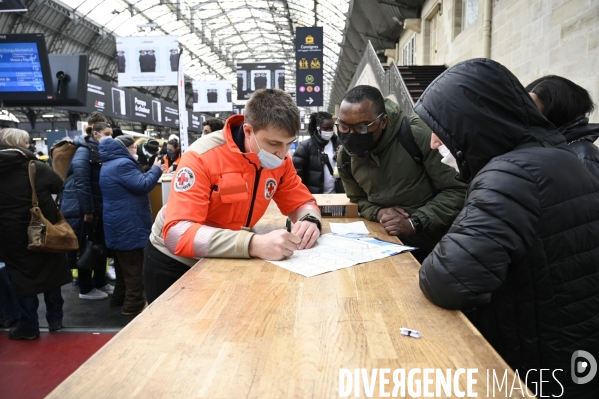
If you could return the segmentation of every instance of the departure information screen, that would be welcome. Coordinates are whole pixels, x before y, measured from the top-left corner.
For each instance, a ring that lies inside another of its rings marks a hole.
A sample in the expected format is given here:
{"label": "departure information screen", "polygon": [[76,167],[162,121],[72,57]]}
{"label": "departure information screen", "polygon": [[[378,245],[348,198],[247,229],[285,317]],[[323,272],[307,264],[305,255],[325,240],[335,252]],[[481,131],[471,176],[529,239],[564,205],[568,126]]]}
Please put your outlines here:
{"label": "departure information screen", "polygon": [[46,91],[38,51],[37,43],[0,43],[0,92],[42,92]]}

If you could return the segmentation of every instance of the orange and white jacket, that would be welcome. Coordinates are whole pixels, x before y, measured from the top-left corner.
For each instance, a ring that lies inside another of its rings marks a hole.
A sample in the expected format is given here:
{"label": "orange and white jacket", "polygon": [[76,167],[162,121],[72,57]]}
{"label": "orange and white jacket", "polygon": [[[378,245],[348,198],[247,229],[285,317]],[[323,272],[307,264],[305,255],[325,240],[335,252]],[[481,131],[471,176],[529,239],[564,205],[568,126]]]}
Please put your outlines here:
{"label": "orange and white jacket", "polygon": [[[185,153],[173,179],[167,204],[160,212],[153,227],[151,242],[158,250],[176,259],[212,257],[229,258],[249,258],[249,243],[254,233],[249,231],[264,214],[271,200],[275,201],[282,213],[289,216],[295,222],[309,215],[321,220],[321,215],[314,198],[301,181],[288,155],[280,167],[272,170],[261,167],[256,153],[242,153],[232,137],[231,129],[240,126],[244,120],[243,115],[234,115],[227,120],[222,131],[212,133],[197,140]],[[186,259],[185,264],[193,264],[190,259]]]}

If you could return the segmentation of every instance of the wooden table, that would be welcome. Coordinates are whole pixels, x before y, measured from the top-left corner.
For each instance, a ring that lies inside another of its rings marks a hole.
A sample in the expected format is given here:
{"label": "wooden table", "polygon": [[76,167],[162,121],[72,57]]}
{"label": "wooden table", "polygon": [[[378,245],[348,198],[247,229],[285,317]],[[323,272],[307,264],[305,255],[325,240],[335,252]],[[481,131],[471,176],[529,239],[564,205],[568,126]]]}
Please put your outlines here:
{"label": "wooden table", "polygon": [[[419,265],[408,253],[309,278],[297,275],[262,260],[205,259],[200,261],[181,279],[50,394],[49,398],[312,398],[339,398],[340,369],[366,369],[369,376],[374,368],[388,368],[386,393],[393,392],[392,372],[396,369],[405,369],[406,378],[413,368],[452,369],[452,377],[458,368],[477,368],[475,391],[481,397],[487,397],[487,370],[496,370],[500,380],[506,369],[509,387],[515,377],[513,372],[461,312],[441,309],[429,302],[420,291],[418,283]],[[284,227],[284,218],[271,210],[255,229],[260,232]],[[374,236],[391,240],[379,224],[366,222]],[[401,336],[400,326],[421,331],[422,339]],[[329,232],[328,221],[353,221],[348,219],[324,219],[324,232]],[[466,378],[464,374],[459,379],[460,390],[466,391]],[[378,373],[373,397],[379,397]],[[367,397],[361,381],[360,398]],[[521,398],[521,391],[515,391],[512,397]],[[496,397],[508,397],[501,394],[497,388]],[[428,388],[435,393],[435,383]]]}

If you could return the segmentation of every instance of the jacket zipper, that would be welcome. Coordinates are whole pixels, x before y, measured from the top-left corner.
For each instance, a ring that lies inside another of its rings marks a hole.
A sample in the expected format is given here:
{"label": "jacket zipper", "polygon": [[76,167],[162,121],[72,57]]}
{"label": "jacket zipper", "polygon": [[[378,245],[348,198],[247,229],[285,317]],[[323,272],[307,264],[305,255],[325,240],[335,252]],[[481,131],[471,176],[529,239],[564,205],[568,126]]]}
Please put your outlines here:
{"label": "jacket zipper", "polygon": [[262,168],[258,169],[254,164],[254,166],[257,170],[254,184],[253,194],[249,212],[248,217],[246,224],[246,227],[250,228],[250,224],[253,212],[254,205],[256,197],[257,190],[260,179]]}

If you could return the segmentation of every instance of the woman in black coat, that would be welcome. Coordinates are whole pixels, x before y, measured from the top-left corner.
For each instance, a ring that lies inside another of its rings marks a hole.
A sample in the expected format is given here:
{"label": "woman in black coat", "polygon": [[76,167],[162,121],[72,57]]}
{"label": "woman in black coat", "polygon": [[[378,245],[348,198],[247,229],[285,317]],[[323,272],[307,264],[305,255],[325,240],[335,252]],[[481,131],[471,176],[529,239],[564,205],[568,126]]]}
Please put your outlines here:
{"label": "woman in black coat", "polygon": [[340,181],[335,170],[337,165],[336,156],[339,145],[337,137],[333,132],[334,125],[332,115],[326,112],[311,113],[308,131],[311,137],[300,143],[293,156],[293,162],[297,172],[301,179],[304,185],[306,185],[312,194],[333,193],[340,193],[344,192]]}
{"label": "woman in black coat", "polygon": [[581,161],[593,174],[599,178],[599,149],[594,143],[599,137],[599,124],[590,124],[587,116],[594,110],[594,105],[588,91],[569,80],[560,76],[548,75],[534,81],[526,87],[538,108],[545,117],[558,128],[568,142],[569,148],[573,150]]}
{"label": "woman in black coat", "polygon": [[51,332],[62,328],[63,310],[63,299],[61,295],[61,286],[70,282],[71,278],[65,254],[55,254],[34,252],[27,249],[28,243],[27,229],[31,219],[30,210],[32,206],[32,192],[28,172],[29,161],[34,160],[36,168],[36,176],[35,185],[40,207],[44,216],[52,223],[57,223],[57,207],[51,195],[59,193],[62,187],[62,179],[49,166],[37,160],[34,154],[26,150],[29,137],[27,132],[17,129],[2,129],[0,133],[0,186],[2,190],[0,197],[0,258],[4,261],[17,297],[20,313],[19,324],[9,332],[9,339],[35,339],[40,335],[37,311],[39,303],[37,295],[43,292],[47,310],[46,317]]}
{"label": "woman in black coat", "polygon": [[448,232],[424,261],[420,270],[420,289],[433,303],[444,308],[466,311],[475,326],[535,393],[542,392],[544,396],[584,399],[599,399],[599,377],[583,383],[572,378],[581,364],[577,358],[585,352],[598,356],[599,350],[599,181],[586,169],[566,143],[564,136],[542,115],[525,89],[511,72],[496,62],[486,59],[473,59],[455,65],[439,76],[424,92],[415,106],[415,111],[432,130],[456,158],[459,168],[459,179],[470,184],[465,205]]}

